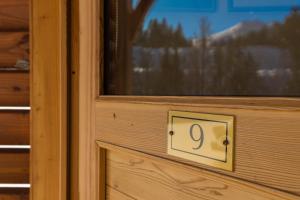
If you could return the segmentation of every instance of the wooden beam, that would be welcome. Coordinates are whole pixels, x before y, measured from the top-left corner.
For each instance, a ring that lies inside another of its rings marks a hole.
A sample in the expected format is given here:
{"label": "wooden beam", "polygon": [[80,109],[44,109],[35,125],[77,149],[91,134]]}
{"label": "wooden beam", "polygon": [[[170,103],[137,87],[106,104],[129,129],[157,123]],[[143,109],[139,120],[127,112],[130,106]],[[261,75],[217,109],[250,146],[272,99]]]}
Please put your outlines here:
{"label": "wooden beam", "polygon": [[65,200],[67,197],[66,187],[67,171],[67,68],[66,59],[67,55],[66,46],[66,18],[67,14],[66,7],[66,1],[56,0],[31,0],[31,60],[31,122],[30,126],[31,130],[31,163],[30,161],[31,176],[30,180],[32,189],[30,194],[32,200]]}
{"label": "wooden beam", "polygon": [[[94,175],[97,174],[96,163],[97,156],[96,149],[96,144],[94,138],[94,102],[99,93],[99,88],[96,80],[99,73],[99,49],[100,39],[98,31],[100,27],[100,23],[103,24],[102,20],[100,21],[101,10],[100,7],[104,1],[86,0],[79,0],[79,19],[78,24],[80,32],[78,40],[79,55],[78,58],[77,78],[78,84],[74,86],[72,90],[78,90],[78,99],[77,116],[74,116],[78,122],[78,143],[77,149],[79,157],[78,161],[79,191],[79,200],[97,200],[97,177]],[[72,134],[76,134],[76,132],[72,132]]]}
{"label": "wooden beam", "polygon": [[6,71],[0,70],[0,106],[28,106],[29,104],[29,75],[28,71]]}
{"label": "wooden beam", "polygon": [[29,111],[0,111],[0,145],[29,145]]}

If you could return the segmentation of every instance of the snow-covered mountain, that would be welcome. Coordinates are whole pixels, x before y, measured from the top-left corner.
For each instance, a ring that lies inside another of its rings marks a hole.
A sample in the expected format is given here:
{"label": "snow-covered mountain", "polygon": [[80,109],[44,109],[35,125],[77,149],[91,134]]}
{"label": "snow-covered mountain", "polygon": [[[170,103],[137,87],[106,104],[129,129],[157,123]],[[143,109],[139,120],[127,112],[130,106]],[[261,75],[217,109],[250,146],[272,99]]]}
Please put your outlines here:
{"label": "snow-covered mountain", "polygon": [[233,39],[247,34],[252,32],[256,32],[259,31],[265,27],[266,27],[266,24],[260,21],[243,21],[245,22],[241,22],[225,30],[215,34],[211,35],[211,39],[214,41],[225,40],[229,39]]}
{"label": "snow-covered mountain", "polygon": [[[268,26],[264,22],[258,21],[244,21],[237,24],[222,31],[211,35],[209,39],[209,43],[212,44],[210,43],[225,41],[239,37],[243,36],[252,32],[257,32]],[[194,46],[196,46],[200,45],[200,43],[199,39],[194,39],[193,42]]]}

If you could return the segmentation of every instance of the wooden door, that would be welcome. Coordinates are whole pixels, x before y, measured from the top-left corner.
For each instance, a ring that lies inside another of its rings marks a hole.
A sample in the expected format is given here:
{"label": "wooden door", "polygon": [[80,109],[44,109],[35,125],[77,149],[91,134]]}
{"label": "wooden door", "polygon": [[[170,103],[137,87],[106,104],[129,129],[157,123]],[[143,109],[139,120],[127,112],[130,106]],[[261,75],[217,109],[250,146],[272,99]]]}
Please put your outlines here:
{"label": "wooden door", "polygon": [[[278,91],[272,87],[281,83],[275,79],[268,83],[268,88],[258,92],[257,79],[247,88],[234,86],[243,84],[245,79],[244,72],[253,73],[246,67],[232,77],[238,83],[228,86],[236,89],[222,94],[222,82],[205,82],[205,66],[209,65],[209,61],[204,61],[210,54],[208,49],[204,50],[208,45],[203,47],[204,42],[209,43],[212,34],[205,31],[205,27],[209,27],[206,20],[200,20],[202,35],[200,40],[184,41],[180,44],[188,48],[192,45],[200,45],[198,72],[203,79],[191,83],[193,91],[179,90],[180,84],[172,91],[164,90],[175,85],[180,76],[171,76],[167,83],[160,81],[153,89],[160,88],[159,92],[141,94],[136,86],[144,87],[142,91],[152,91],[144,88],[151,78],[144,82],[137,82],[133,78],[133,64],[128,51],[133,41],[127,38],[113,38],[117,31],[124,31],[136,38],[135,30],[140,29],[146,18],[146,13],[155,7],[157,1],[137,0],[135,5],[131,5],[131,1],[126,1],[130,7],[119,4],[109,5],[109,1],[79,0],[73,7],[73,66],[73,87],[72,91],[73,103],[72,127],[73,131],[73,197],[81,199],[145,200],[160,199],[180,200],[189,199],[221,200],[246,199],[288,199],[293,200],[300,199],[300,112],[299,108],[300,104],[297,82],[294,78],[293,92],[284,93],[285,89]],[[220,115],[234,116],[234,132],[233,171],[227,171],[185,159],[169,155],[167,150],[168,126],[168,111],[182,111]],[[251,53],[257,58],[265,53],[258,38],[269,33],[271,25],[261,25],[258,21],[245,22],[235,26],[262,26],[261,31],[251,35],[257,48],[249,47],[250,39],[242,38],[224,51],[224,41],[217,41],[212,55],[217,56],[218,48],[226,61],[235,62],[230,59],[244,58],[244,51],[248,52],[241,66],[252,66]],[[299,12],[295,5],[284,6],[280,5],[258,5],[248,2],[251,5],[229,1],[226,7],[230,15],[245,12],[250,15],[254,13],[266,20],[266,16],[261,16],[264,11],[291,13],[285,20],[271,26],[275,29],[290,26],[299,19]],[[189,8],[194,12],[210,13],[223,6],[225,1],[214,1],[212,5],[205,10],[201,10],[204,5],[199,3],[198,7]],[[267,47],[268,51],[277,52],[285,58],[293,59],[281,53],[282,45],[275,48]],[[121,12],[130,12],[123,22],[127,27],[112,20],[122,20]],[[169,54],[174,65],[178,49]],[[291,43],[290,52],[298,53],[299,48]],[[154,40],[146,44],[153,48],[161,48],[166,54],[169,50],[159,47],[153,47]],[[247,49],[233,51],[237,45],[246,45]],[[256,69],[254,75],[273,72]],[[184,84],[195,79],[190,77],[179,82]],[[155,25],[168,26],[163,20],[159,21]],[[116,14],[110,8],[124,9]],[[176,12],[186,6],[192,5],[180,4]],[[197,60],[190,59],[190,65],[196,64]],[[293,66],[297,68],[297,62],[295,57]],[[215,76],[227,76],[227,72]],[[220,55],[213,63],[221,60]],[[117,70],[112,72],[109,67]],[[289,35],[297,34],[292,31]],[[126,60],[119,60],[125,56]],[[299,73],[295,70],[290,73]],[[217,20],[222,20],[223,15]],[[233,41],[234,37],[227,40]]]}

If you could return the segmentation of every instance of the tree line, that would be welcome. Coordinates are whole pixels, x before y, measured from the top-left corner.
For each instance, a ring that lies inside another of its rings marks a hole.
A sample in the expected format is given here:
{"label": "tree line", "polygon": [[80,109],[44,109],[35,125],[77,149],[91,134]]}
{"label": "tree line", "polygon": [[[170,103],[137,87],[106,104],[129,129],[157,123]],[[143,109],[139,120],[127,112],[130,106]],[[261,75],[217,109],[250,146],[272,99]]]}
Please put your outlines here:
{"label": "tree line", "polygon": [[[192,45],[192,40],[185,37],[183,30],[182,25],[178,24],[175,28],[168,24],[166,19],[159,21],[156,19],[150,21],[147,29],[141,29],[133,46],[141,47],[140,51],[139,60],[134,64],[145,69],[143,73],[135,73],[135,93],[147,95],[197,95],[270,96],[300,96],[300,90],[300,14],[299,9],[293,9],[282,23],[277,22],[258,31],[227,41],[216,43],[214,44],[210,43],[210,23],[206,18],[202,18],[199,23],[198,45]],[[291,64],[283,67],[290,70],[290,74],[282,76],[278,73],[271,77],[263,77],[258,74],[259,66],[252,54],[244,49],[249,46],[267,46],[287,50],[291,58]],[[159,49],[158,63],[154,61],[155,59],[148,49]]]}

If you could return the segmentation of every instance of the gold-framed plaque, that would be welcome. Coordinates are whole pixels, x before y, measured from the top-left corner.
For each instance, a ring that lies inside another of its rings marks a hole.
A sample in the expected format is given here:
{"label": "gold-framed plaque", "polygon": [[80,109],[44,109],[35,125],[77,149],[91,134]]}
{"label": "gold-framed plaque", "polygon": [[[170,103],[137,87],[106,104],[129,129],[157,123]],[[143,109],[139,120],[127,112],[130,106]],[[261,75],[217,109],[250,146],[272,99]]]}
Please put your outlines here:
{"label": "gold-framed plaque", "polygon": [[213,114],[178,111],[169,111],[168,130],[168,154],[174,156],[224,170],[233,171],[234,131],[234,117],[232,116]]}

